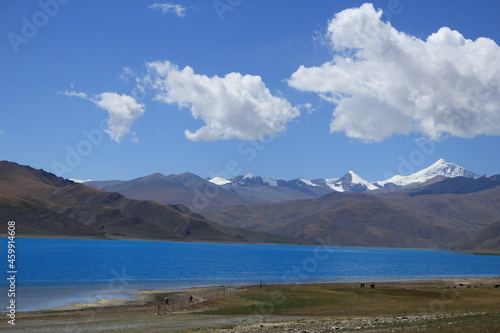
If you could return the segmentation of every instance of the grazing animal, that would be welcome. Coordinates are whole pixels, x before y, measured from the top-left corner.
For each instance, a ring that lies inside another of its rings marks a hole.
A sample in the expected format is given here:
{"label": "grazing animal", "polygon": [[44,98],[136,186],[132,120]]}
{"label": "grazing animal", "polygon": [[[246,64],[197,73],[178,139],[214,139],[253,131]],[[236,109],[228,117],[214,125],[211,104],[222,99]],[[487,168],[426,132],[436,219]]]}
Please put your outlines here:
{"label": "grazing animal", "polygon": [[375,284],[371,284],[370,287],[372,289],[376,288],[375,287]]}
{"label": "grazing animal", "polygon": [[364,288],[365,286],[364,282],[363,284],[362,282],[360,285],[360,288]]}

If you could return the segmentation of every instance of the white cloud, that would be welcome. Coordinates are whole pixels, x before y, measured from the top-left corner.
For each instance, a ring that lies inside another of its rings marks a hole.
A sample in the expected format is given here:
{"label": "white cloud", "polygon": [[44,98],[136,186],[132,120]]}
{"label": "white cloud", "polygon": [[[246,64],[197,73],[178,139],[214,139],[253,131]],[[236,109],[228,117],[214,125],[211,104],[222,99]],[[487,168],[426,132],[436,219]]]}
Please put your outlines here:
{"label": "white cloud", "polygon": [[[107,111],[109,118],[107,123],[108,127],[106,131],[112,139],[117,142],[120,142],[123,137],[130,132],[130,129],[133,124],[145,111],[145,106],[139,103],[132,97],[124,94],[122,95],[112,92],[106,92],[90,97],[85,93],[73,91],[65,91],[60,92],[66,96],[83,98],[92,102],[99,107]],[[137,140],[136,136],[133,135],[133,141]]]}
{"label": "white cloud", "polygon": [[183,6],[178,4],[168,3],[156,3],[152,5],[148,7],[148,8],[161,10],[164,14],[172,12],[176,14],[179,17],[185,17],[186,7]]}
{"label": "white cloud", "polygon": [[76,183],[83,183],[92,181],[91,179],[83,180],[71,178],[72,179],[68,179]]}
{"label": "white cloud", "polygon": [[180,107],[189,109],[195,119],[202,119],[206,125],[193,132],[186,130],[185,134],[188,139],[195,141],[210,141],[237,138],[243,140],[263,139],[286,130],[287,123],[300,114],[298,108],[294,107],[284,98],[273,96],[263,82],[260,76],[244,75],[237,73],[230,73],[223,77],[210,77],[203,75],[195,74],[191,67],[186,67],[181,70],[176,66],[167,61],[163,62],[153,62],[147,64],[149,75],[144,79],[158,92],[155,97],[156,100],[169,104],[176,104]]}
{"label": "white cloud", "polygon": [[135,120],[143,114],[145,110],[145,106],[136,102],[136,101],[133,97],[126,95],[122,95],[112,92],[106,92],[98,95],[98,98],[93,102],[99,107],[107,111],[109,115],[108,126],[108,130],[106,131],[115,142],[120,142],[123,137],[130,132],[130,129]]}
{"label": "white cloud", "polygon": [[132,68],[128,67],[123,67],[122,71],[118,76],[121,80],[125,81],[129,81],[130,78],[135,78],[136,76]]}
{"label": "white cloud", "polygon": [[488,135],[500,135],[500,48],[492,39],[480,38],[474,41],[465,38],[458,32],[445,27],[423,40],[398,31],[388,23],[381,21],[382,11],[376,11],[372,4],[365,4],[358,8],[348,9],[339,13],[329,22],[326,37],[335,54],[332,60],[318,67],[300,67],[288,81],[289,85],[299,90],[316,92],[320,97],[336,105],[330,127],[331,132],[344,131],[347,136],[367,141],[380,141],[395,134],[422,133],[435,140],[444,134],[467,138],[483,134]]}
{"label": "white cloud", "polygon": [[314,112],[319,108],[317,107],[312,107],[314,106],[310,103],[305,103],[303,104],[297,105],[298,108],[305,111],[310,114]]}
{"label": "white cloud", "polygon": [[77,92],[73,90],[70,91],[66,90],[67,91],[63,91],[59,92],[59,93],[69,97],[77,97],[85,99],[89,99],[86,93],[81,92]]}

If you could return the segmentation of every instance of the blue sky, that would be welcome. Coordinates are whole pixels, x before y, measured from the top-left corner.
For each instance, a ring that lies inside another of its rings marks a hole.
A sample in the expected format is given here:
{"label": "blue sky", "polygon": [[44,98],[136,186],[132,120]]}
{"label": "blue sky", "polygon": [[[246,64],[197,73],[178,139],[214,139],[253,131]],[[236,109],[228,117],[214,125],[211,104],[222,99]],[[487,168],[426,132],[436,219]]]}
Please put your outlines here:
{"label": "blue sky", "polygon": [[0,72],[3,84],[0,93],[0,158],[41,168],[67,178],[103,180],[112,179],[130,179],[158,172],[169,174],[190,171],[203,177],[228,176],[249,173],[282,179],[339,177],[351,169],[369,181],[384,180],[395,174],[407,174],[423,168],[442,158],[480,174],[500,174],[500,27],[498,22],[500,3],[493,1],[428,1],[396,0],[374,1],[372,6],[360,1],[336,1],[184,0],[160,2],[150,1],[77,1],[60,0],[18,1],[11,0],[0,3]]}

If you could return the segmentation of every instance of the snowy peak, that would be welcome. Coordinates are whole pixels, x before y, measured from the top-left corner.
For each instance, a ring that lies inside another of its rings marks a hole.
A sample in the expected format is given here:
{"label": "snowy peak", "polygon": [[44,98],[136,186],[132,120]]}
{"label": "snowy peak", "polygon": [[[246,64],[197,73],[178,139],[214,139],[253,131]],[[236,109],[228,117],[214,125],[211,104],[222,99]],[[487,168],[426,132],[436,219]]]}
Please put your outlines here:
{"label": "snowy peak", "polygon": [[481,176],[469,171],[462,167],[455,164],[446,162],[444,159],[440,159],[429,167],[420,171],[419,174],[426,174],[431,176],[435,174],[449,178],[462,177],[477,179]]}
{"label": "snowy peak", "polygon": [[237,185],[244,186],[259,185],[270,186],[274,187],[278,186],[278,181],[267,177],[257,176],[252,175],[254,174],[249,173],[242,176],[238,176],[230,180],[229,179],[227,184]]}
{"label": "snowy peak", "polygon": [[331,189],[338,192],[362,192],[378,188],[378,187],[362,178],[353,171],[350,171],[340,178],[334,179],[325,179],[324,181],[327,186]]}
{"label": "snowy peak", "polygon": [[349,171],[344,177],[346,177],[348,174],[350,176],[350,180],[351,184],[356,185],[362,186],[368,189],[369,190],[376,189],[377,187],[373,185],[373,183],[367,181],[362,178],[353,171]]}
{"label": "snowy peak", "polygon": [[385,181],[376,183],[382,186],[391,183],[398,186],[404,186],[417,183],[422,183],[438,176],[443,176],[448,178],[463,177],[475,179],[479,178],[480,176],[474,173],[469,171],[462,167],[452,163],[447,162],[443,159],[439,159],[439,160],[430,166],[413,174],[406,176],[397,175]]}
{"label": "snowy peak", "polygon": [[448,178],[463,177],[475,179],[481,176],[469,171],[462,167],[439,158],[437,162],[426,168],[408,176],[397,175],[384,181],[372,182],[367,181],[353,171],[349,171],[340,178],[320,179],[309,180],[304,178],[298,178],[292,181],[277,180],[261,176],[256,176],[250,173],[230,179],[219,177],[208,179],[211,183],[222,186],[240,186],[247,187],[256,186],[269,186],[276,189],[284,187],[291,188],[301,188],[301,191],[305,191],[305,188],[315,193],[319,191],[354,192],[362,192],[374,190],[382,188],[406,186],[406,185],[423,183],[433,178],[440,176]]}

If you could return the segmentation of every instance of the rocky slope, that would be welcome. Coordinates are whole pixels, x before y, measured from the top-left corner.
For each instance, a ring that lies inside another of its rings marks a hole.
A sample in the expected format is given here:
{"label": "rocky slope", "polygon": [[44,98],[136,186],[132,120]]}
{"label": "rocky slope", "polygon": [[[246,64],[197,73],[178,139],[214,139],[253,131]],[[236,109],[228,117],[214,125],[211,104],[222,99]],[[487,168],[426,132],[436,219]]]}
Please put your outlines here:
{"label": "rocky slope", "polygon": [[18,236],[36,235],[41,236],[67,236],[101,238],[136,238],[166,240],[236,242],[289,242],[294,241],[284,237],[260,233],[222,225],[210,221],[182,205],[165,205],[152,201],[135,200],[126,198],[121,194],[99,190],[61,178],[41,170],[4,161],[0,163],[0,215],[9,220],[15,220]]}
{"label": "rocky slope", "polygon": [[332,193],[317,199],[290,201],[275,204],[247,205],[234,206],[220,211],[206,213],[207,217],[220,223],[255,230],[300,237],[318,243],[336,245],[455,249],[464,249],[468,247],[466,241],[473,238],[484,229],[500,218],[500,186],[492,187],[488,181],[482,189],[483,179],[474,180],[479,184],[472,186],[475,191],[464,191],[459,179],[443,179],[449,183],[450,191],[443,191],[446,185],[439,182],[432,182],[426,186],[402,190],[394,192],[376,195],[365,193]]}

